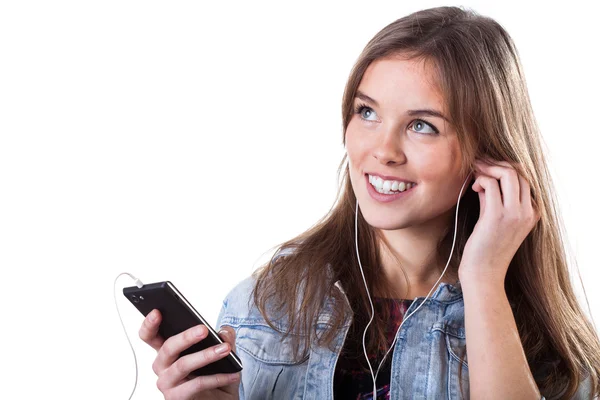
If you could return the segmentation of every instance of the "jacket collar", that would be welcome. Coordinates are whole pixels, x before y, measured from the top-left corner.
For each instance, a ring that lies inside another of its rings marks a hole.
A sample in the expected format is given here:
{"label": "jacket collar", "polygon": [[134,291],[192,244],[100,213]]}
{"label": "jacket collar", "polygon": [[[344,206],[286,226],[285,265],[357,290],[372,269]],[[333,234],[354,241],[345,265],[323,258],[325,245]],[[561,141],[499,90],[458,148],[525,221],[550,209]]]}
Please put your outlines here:
{"label": "jacket collar", "polygon": [[[441,282],[429,298],[431,300],[438,303],[449,304],[462,300],[462,290],[460,282],[459,280],[453,284]],[[318,322],[323,324],[327,324],[332,316],[334,304],[330,297],[326,300],[326,304],[319,317]],[[341,292],[341,293],[348,304],[348,299],[339,279],[335,283],[335,285]],[[350,325],[352,320],[351,315],[348,315],[344,324],[345,327]],[[425,300],[425,296],[415,297],[414,301],[419,303]]]}
{"label": "jacket collar", "polygon": [[[437,301],[443,303],[449,303],[454,302],[462,298],[462,288],[459,280],[452,284],[443,282],[439,284],[436,289],[429,298]],[[341,281],[339,280],[335,282],[335,286],[342,292],[347,300],[346,294],[344,290],[341,285]],[[425,296],[421,296],[414,299],[414,300],[425,299]]]}

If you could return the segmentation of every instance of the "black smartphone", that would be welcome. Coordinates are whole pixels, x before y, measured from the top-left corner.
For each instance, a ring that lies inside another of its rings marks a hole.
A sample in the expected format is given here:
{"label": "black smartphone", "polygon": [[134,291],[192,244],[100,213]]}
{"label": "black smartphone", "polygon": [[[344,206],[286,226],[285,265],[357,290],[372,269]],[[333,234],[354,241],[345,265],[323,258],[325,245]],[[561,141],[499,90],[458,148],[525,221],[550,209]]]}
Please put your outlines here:
{"label": "black smartphone", "polygon": [[[136,286],[123,288],[123,295],[146,317],[153,309],[157,309],[161,312],[162,320],[159,329],[159,333],[165,340],[194,326],[202,324],[208,328],[209,336],[180,353],[179,357],[200,351],[218,344],[224,343],[216,332],[194,308],[171,282],[166,281],[143,285],[140,289]],[[235,373],[242,370],[242,364],[240,358],[231,350],[228,356],[196,370],[189,374],[196,376],[224,373]]]}

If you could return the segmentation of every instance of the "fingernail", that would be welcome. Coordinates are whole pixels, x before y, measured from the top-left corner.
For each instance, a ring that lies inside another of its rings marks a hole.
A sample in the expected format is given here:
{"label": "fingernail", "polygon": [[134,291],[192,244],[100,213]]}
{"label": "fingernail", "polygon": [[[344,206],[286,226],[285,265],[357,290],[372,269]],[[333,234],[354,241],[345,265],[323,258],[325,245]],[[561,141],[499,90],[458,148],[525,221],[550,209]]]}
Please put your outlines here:
{"label": "fingernail", "polygon": [[225,329],[221,329],[218,333],[220,334],[218,335],[223,335],[227,337],[229,337],[229,332]]}
{"label": "fingernail", "polygon": [[204,327],[202,326],[198,326],[195,331],[195,336],[197,337],[201,337],[204,333]]}
{"label": "fingernail", "polygon": [[215,352],[219,354],[220,354],[224,353],[227,349],[227,345],[225,344],[221,344],[215,348]]}
{"label": "fingernail", "polygon": [[156,312],[152,311],[149,315],[149,320],[152,322],[156,322],[157,318]]}

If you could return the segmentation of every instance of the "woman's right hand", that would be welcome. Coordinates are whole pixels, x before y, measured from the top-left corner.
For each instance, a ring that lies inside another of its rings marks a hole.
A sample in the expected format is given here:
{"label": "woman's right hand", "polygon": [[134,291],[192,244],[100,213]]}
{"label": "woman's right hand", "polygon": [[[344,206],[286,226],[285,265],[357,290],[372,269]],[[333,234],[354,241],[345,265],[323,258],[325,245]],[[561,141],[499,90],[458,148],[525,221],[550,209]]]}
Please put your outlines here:
{"label": "woman's right hand", "polygon": [[[239,400],[239,383],[241,376],[241,372],[229,374],[218,374],[195,377],[188,377],[189,373],[197,369],[227,356],[231,350],[235,351],[235,331],[230,327],[226,326],[218,333],[225,343],[219,346],[213,346],[201,351],[178,358],[180,353],[194,344],[206,338],[208,334],[208,328],[203,325],[198,325],[170,338],[165,341],[158,333],[158,329],[161,322],[161,313],[156,309],[147,315],[139,331],[140,338],[158,352],[157,356],[151,367],[158,377],[157,386],[167,400],[196,400],[200,399],[219,400]],[[224,346],[224,351],[220,353],[216,351],[220,346]]]}

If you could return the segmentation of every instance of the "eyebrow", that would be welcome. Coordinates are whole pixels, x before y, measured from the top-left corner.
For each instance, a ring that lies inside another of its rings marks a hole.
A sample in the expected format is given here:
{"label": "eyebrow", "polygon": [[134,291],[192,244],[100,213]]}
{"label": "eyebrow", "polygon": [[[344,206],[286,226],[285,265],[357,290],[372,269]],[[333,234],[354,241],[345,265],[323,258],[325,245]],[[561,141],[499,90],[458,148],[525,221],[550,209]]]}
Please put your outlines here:
{"label": "eyebrow", "polygon": [[[437,117],[443,119],[449,123],[451,122],[440,112],[436,110],[432,109],[418,109],[414,110],[407,110],[407,114],[411,116],[421,115],[425,115],[433,117]],[[357,90],[355,97],[367,102],[369,102],[378,107],[380,107],[379,103],[375,100],[369,96],[359,90]]]}

